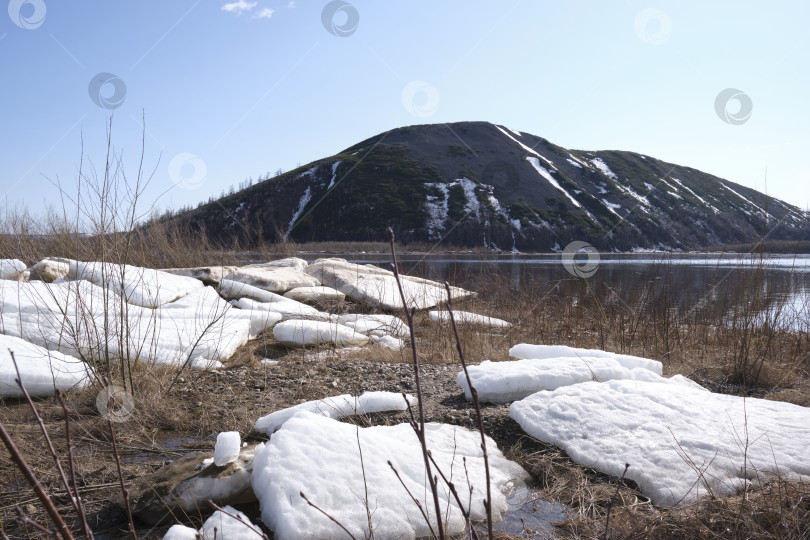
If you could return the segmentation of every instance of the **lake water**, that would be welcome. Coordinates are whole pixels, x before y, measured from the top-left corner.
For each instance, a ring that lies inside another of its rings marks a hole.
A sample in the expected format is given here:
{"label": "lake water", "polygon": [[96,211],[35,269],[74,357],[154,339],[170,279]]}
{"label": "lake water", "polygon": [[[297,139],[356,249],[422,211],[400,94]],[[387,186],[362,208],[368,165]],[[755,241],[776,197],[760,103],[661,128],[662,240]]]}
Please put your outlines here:
{"label": "lake water", "polygon": [[[760,320],[785,329],[810,331],[810,255],[772,255],[640,253],[636,254],[600,254],[597,261],[594,255],[578,254],[573,261],[559,254],[541,255],[507,254],[484,256],[477,254],[404,255],[399,258],[401,272],[440,281],[448,280],[454,285],[474,287],[490,276],[497,275],[507,280],[511,289],[519,290],[530,282],[541,284],[542,288],[559,287],[561,292],[576,298],[596,293],[602,301],[616,300],[631,305],[644,291],[669,292],[669,300],[680,313],[699,313],[709,321],[726,320],[744,306],[758,314]],[[371,263],[390,269],[390,254],[370,253],[335,255],[356,263]],[[568,271],[572,264],[578,266],[588,278],[579,277]]]}

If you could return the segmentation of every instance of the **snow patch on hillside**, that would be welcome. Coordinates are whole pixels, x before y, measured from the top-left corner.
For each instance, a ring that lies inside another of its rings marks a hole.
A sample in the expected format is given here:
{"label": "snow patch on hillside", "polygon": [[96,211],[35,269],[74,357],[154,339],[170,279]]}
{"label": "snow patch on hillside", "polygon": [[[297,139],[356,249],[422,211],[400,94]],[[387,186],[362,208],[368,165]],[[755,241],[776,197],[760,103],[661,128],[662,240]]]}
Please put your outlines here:
{"label": "snow patch on hillside", "polygon": [[594,158],[589,161],[596,167],[605,175],[613,179],[614,180],[618,180],[618,177],[608,166],[601,158]]}
{"label": "snow patch on hillside", "polygon": [[441,190],[444,196],[440,200],[438,196],[427,195],[426,208],[429,217],[426,222],[429,238],[434,239],[438,239],[446,221],[448,216],[448,208],[449,190],[447,184],[439,183],[426,183],[426,187],[431,187]]}
{"label": "snow patch on hillside", "polygon": [[551,185],[561,192],[578,208],[582,208],[581,204],[570,194],[552,177],[550,172],[542,166],[540,164],[538,159],[531,156],[527,156],[526,159],[542,177],[546,179]]}
{"label": "snow patch on hillside", "polygon": [[312,197],[311,188],[307,187],[305,192],[301,198],[298,207],[294,213],[292,217],[288,226],[287,230],[284,235],[284,240],[286,241],[294,225],[299,218],[303,212],[306,206],[310,201]]}
{"label": "snow patch on hillside", "polygon": [[342,161],[336,161],[332,166],[332,176],[329,184],[327,188],[327,189],[331,189],[335,183],[337,173],[337,169],[341,162]]}
{"label": "snow patch on hillside", "polygon": [[543,159],[552,169],[556,170],[556,168],[552,162],[540,154],[535,150],[522,143],[510,135],[503,129],[499,126],[496,125],[495,127],[511,140],[516,143],[522,148],[526,151],[532,154],[538,158]]}

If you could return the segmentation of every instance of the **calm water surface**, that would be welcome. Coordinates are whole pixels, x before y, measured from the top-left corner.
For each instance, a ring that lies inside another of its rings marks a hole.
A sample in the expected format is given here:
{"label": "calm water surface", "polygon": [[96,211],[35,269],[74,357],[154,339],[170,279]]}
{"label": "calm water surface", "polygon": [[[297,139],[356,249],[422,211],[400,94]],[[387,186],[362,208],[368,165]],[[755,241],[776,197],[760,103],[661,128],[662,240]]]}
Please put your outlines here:
{"label": "calm water surface", "polygon": [[[561,254],[539,255],[509,254],[485,256],[479,254],[461,255],[407,255],[399,257],[401,272],[464,286],[481,285],[482,279],[496,274],[508,280],[510,288],[516,290],[531,282],[544,284],[549,287],[563,282],[566,292],[576,297],[579,292],[596,291],[602,299],[615,298],[632,306],[632,300],[653,285],[657,291],[668,287],[675,308],[682,311],[708,310],[707,316],[724,318],[743,305],[749,305],[772,324],[793,330],[810,330],[810,255],[781,255],[703,254],[642,253],[638,254],[601,254],[594,274],[587,280],[573,276],[565,269]],[[356,254],[335,255],[357,263],[369,263],[390,269],[390,254]],[[586,262],[583,254],[577,262]]]}

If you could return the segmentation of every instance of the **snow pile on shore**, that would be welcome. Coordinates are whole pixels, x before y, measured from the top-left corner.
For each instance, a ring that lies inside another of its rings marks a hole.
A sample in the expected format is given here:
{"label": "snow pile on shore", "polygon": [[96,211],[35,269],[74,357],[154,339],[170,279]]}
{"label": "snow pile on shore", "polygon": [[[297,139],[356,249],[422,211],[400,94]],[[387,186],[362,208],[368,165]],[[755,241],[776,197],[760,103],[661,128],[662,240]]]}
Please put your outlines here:
{"label": "snow pile on shore", "polygon": [[[344,525],[357,538],[369,537],[369,519],[364,498],[367,491],[374,538],[410,539],[429,536],[431,532],[420,511],[402,484],[416,497],[434,525],[436,520],[432,497],[426,483],[424,461],[418,440],[410,425],[358,427],[306,412],[300,412],[285,422],[265,446],[256,448],[252,482],[253,489],[260,502],[263,522],[281,539],[317,539],[342,537],[345,533],[331,520],[307,504],[300,493]],[[443,474],[452,478],[466,506],[472,488],[471,516],[474,521],[484,519],[486,515],[482,500],[487,495],[480,434],[457,426],[429,423],[426,427],[426,438],[433,457]],[[493,501],[493,515],[498,516],[507,509],[505,492],[529,476],[520,466],[506,459],[491,439],[487,438]],[[466,522],[445,483],[439,480],[440,505],[448,534],[460,534],[466,529]]]}
{"label": "snow pile on shore", "polygon": [[713,393],[688,385],[626,380],[614,380],[601,383],[587,382],[540,392],[512,404],[510,414],[529,435],[563,449],[575,461],[611,475],[621,476],[626,462],[630,464],[626,477],[636,482],[641,490],[654,504],[673,505],[691,501],[705,494],[730,495],[750,481],[766,479],[773,476],[810,480],[810,463],[807,459],[807,450],[810,446],[810,409],[787,403]]}

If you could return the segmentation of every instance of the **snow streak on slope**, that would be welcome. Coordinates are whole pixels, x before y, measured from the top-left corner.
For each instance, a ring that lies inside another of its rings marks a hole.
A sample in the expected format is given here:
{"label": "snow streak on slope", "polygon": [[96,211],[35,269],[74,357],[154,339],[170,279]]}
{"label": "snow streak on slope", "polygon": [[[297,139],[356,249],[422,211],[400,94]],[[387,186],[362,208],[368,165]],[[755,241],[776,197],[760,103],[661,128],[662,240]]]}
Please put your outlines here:
{"label": "snow streak on slope", "polygon": [[683,184],[680,180],[674,177],[671,177],[672,180],[685,189],[696,198],[704,205],[711,208],[715,214],[719,213],[719,210],[704,199],[698,195],[691,189],[687,186]]}
{"label": "snow streak on slope", "polygon": [[533,149],[522,143],[510,135],[503,129],[499,126],[496,125],[495,127],[511,140],[516,143],[522,148],[526,151],[535,156],[544,160],[552,169],[556,170],[556,168],[552,162],[543,156]]}
{"label": "snow streak on slope", "polygon": [[327,189],[331,189],[332,188],[334,184],[336,179],[337,169],[341,162],[342,161],[336,161],[332,166],[332,176],[329,184],[327,188]]}
{"label": "snow streak on slope", "polygon": [[618,180],[618,177],[608,166],[601,158],[595,158],[590,160],[592,164],[598,168],[602,173],[614,180]]}
{"label": "snow streak on slope", "polygon": [[723,187],[735,195],[755,208],[764,214],[770,217],[770,214],[760,207],[731,188],[723,183],[724,182],[719,182],[722,187]]}
{"label": "snow streak on slope", "polygon": [[299,205],[297,209],[293,215],[288,227],[287,231],[285,232],[284,239],[286,241],[295,223],[303,212],[306,206],[310,201],[312,197],[310,187],[307,187],[305,192],[300,200]]}
{"label": "snow streak on slope", "polygon": [[553,178],[548,170],[541,166],[538,159],[531,156],[527,156],[526,159],[536,170],[540,175],[544,178],[554,187],[561,192],[578,208],[582,208],[581,204],[571,195]]}

